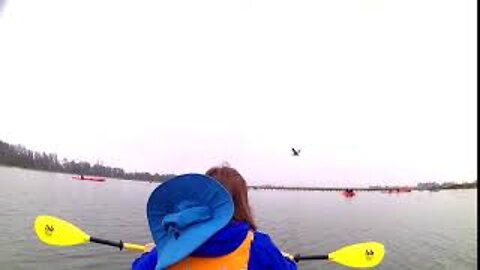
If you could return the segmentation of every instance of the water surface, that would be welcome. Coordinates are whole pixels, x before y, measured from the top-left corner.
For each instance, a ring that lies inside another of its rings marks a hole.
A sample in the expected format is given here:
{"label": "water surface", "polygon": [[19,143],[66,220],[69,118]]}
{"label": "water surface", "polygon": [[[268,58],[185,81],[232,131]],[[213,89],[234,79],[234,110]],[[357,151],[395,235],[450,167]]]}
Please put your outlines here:
{"label": "water surface", "polygon": [[[260,230],[269,233],[278,246],[291,253],[312,254],[324,254],[349,244],[366,241],[378,241],[384,243],[386,250],[385,260],[377,269],[477,269],[477,190],[458,190],[435,192],[417,192],[398,194],[386,194],[375,192],[360,192],[355,198],[347,199],[334,192],[268,191],[251,190],[250,194],[251,202]],[[104,183],[72,180],[70,175],[0,167],[0,264],[3,269],[130,269],[130,264],[137,254],[118,250],[114,248],[91,244],[80,246],[59,248],[47,246],[38,241],[32,229],[33,220],[38,215],[47,214],[57,216],[70,221],[91,235],[107,239],[143,243],[151,241],[145,214],[145,207],[149,194],[157,184],[153,183],[109,179]],[[299,263],[299,270],[327,269],[348,269],[333,263],[317,261]]]}

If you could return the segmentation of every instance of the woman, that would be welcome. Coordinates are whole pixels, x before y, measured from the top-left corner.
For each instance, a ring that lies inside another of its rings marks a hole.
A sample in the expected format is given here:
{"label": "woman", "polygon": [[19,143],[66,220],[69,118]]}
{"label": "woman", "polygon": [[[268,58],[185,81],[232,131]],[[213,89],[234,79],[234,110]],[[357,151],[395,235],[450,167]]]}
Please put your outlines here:
{"label": "woman", "polygon": [[[249,203],[247,185],[243,177],[233,168],[226,166],[210,168],[206,173],[207,177],[200,175],[185,175],[176,180],[172,179],[159,186],[152,194],[147,205],[147,215],[154,240],[158,248],[154,248],[135,260],[132,265],[133,270],[161,269],[174,270],[186,269],[195,270],[247,269],[252,270],[297,270],[296,264],[290,255],[282,253],[274,244],[268,235],[257,231],[257,227]],[[227,220],[216,228],[211,228],[221,223],[215,221],[220,215]],[[168,199],[174,193],[183,198]],[[164,205],[178,204],[168,209],[163,209]],[[209,214],[213,210],[215,218],[211,218]],[[212,200],[212,194],[216,194],[216,199]],[[182,201],[179,203],[171,203],[174,201]],[[209,190],[207,195],[203,190]],[[182,237],[189,240],[182,241]],[[177,183],[166,184],[172,181]],[[205,237],[197,240],[196,237]],[[199,226],[205,226],[198,230]],[[210,230],[210,234],[205,233]]]}

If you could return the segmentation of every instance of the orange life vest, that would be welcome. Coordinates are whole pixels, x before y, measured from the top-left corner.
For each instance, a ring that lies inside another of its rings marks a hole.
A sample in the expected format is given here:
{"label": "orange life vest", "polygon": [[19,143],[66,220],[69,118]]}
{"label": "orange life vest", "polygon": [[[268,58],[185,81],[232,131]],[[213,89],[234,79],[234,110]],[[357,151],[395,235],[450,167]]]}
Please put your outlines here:
{"label": "orange life vest", "polygon": [[246,238],[238,248],[232,252],[226,255],[218,257],[210,258],[198,257],[194,257],[190,256],[175,264],[166,268],[169,270],[245,270],[248,268],[248,264],[250,253],[250,247],[254,237],[254,232],[249,231]]}

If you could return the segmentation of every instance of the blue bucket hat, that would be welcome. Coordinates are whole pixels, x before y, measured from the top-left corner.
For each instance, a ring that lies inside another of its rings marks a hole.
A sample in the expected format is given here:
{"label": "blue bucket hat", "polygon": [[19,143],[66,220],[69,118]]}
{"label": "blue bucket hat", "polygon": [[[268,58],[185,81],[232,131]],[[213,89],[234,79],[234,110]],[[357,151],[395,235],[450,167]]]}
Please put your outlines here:
{"label": "blue bucket hat", "polygon": [[158,255],[156,270],[161,270],[185,258],[200,246],[218,231],[231,221],[234,211],[234,206],[230,193],[216,180],[203,174],[185,174],[173,178],[159,185],[150,195],[147,205],[147,217],[151,233],[157,248]]}

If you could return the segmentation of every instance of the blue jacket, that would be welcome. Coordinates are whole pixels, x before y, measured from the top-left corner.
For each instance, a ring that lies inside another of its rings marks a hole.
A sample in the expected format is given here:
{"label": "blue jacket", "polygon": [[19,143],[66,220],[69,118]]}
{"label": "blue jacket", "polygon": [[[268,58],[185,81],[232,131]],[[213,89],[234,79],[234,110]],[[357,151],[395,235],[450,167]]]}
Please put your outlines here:
{"label": "blue jacket", "polygon": [[[260,232],[255,232],[253,241],[250,248],[250,255],[248,265],[248,270],[297,270],[296,263],[284,257],[274,244],[268,235]],[[250,228],[248,224],[244,222],[231,222],[212,237],[195,251],[190,255],[198,257],[219,257],[230,253],[239,247],[247,235]],[[155,270],[157,259],[157,252],[155,247],[152,251],[145,253],[134,261],[132,265],[132,270]]]}

